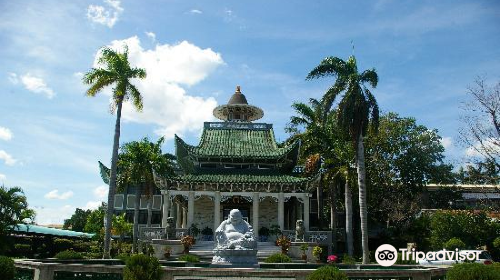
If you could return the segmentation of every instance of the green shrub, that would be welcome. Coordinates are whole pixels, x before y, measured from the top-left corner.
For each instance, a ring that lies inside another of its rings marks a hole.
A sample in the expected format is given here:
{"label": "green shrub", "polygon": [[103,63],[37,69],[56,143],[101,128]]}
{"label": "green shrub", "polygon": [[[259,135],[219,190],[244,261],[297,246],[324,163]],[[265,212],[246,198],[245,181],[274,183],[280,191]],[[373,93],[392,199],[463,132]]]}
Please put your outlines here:
{"label": "green shrub", "polygon": [[10,280],[14,279],[16,272],[14,261],[10,258],[5,256],[0,256],[0,271],[3,278],[1,279],[6,280]]}
{"label": "green shrub", "polygon": [[500,280],[500,273],[494,265],[486,265],[478,263],[463,263],[454,265],[451,269],[449,269],[446,275],[447,280]]}
{"label": "green shrub", "polygon": [[21,257],[27,257],[32,255],[31,245],[27,244],[14,244],[15,254],[16,256]]}
{"label": "green shrub", "polygon": [[443,244],[443,247],[447,250],[453,251],[458,248],[460,250],[465,249],[466,247],[466,245],[461,239],[453,237]]}
{"label": "green shrub", "polygon": [[348,278],[346,274],[338,269],[337,267],[329,265],[328,265],[320,267],[307,276],[307,280],[348,280]]}
{"label": "green shrub", "polygon": [[158,261],[155,257],[151,257],[141,254],[131,255],[126,262],[126,265],[123,271],[123,280],[159,280],[162,272],[161,267]]}
{"label": "green shrub", "polygon": [[120,260],[124,262],[125,264],[126,262],[130,257],[130,255],[125,253],[120,253],[122,254],[117,255],[115,258]]}
{"label": "green shrub", "polygon": [[195,255],[187,254],[185,254],[181,256],[177,259],[180,261],[184,261],[193,263],[198,262],[199,262],[199,257]]}
{"label": "green shrub", "polygon": [[59,238],[55,238],[53,242],[55,252],[59,252],[68,250],[74,248],[74,243],[72,240]]}
{"label": "green shrub", "polygon": [[69,259],[83,259],[83,255],[81,253],[73,251],[74,250],[66,250],[58,253],[54,256],[55,258],[64,260]]}
{"label": "green shrub", "polygon": [[82,254],[85,259],[101,259],[103,255],[102,253],[96,252],[86,252],[82,253]]}
{"label": "green shrub", "polygon": [[348,264],[351,265],[356,263],[356,259],[353,257],[346,254],[345,253],[342,259],[342,263],[344,264]]}
{"label": "green shrub", "polygon": [[290,257],[284,254],[280,253],[276,253],[276,254],[271,255],[265,259],[265,262],[268,263],[289,263],[292,261]]}
{"label": "green shrub", "polygon": [[398,251],[398,255],[397,259],[396,264],[405,265],[409,265],[418,264],[412,259],[407,259],[403,260],[402,257],[402,253],[399,253]]}

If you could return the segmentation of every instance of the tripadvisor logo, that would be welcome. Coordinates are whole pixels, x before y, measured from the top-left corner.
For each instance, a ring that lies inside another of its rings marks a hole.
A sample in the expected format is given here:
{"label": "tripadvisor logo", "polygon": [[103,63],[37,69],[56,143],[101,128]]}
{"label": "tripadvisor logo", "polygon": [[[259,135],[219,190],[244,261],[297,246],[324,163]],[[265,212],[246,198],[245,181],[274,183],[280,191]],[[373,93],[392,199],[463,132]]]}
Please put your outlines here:
{"label": "tripadvisor logo", "polygon": [[[428,252],[416,251],[413,247],[411,250],[405,249],[398,249],[401,253],[401,261],[407,261],[412,260],[418,263],[422,260],[435,261],[453,261],[457,262],[462,261],[475,261],[479,259],[479,252],[462,252],[457,249],[455,251],[451,251],[443,250],[435,252]],[[383,244],[378,247],[375,253],[375,258],[378,264],[385,267],[394,265],[398,258],[398,250],[390,244]]]}

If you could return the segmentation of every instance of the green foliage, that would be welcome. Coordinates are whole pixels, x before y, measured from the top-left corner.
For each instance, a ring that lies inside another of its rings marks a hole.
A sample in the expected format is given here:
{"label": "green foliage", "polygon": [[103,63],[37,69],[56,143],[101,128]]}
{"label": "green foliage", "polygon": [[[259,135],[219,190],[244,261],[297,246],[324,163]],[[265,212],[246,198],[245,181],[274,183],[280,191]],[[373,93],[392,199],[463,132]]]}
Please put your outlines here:
{"label": "green foliage", "polygon": [[418,124],[414,118],[407,118],[401,117],[395,113],[388,113],[380,118],[380,128],[378,133],[370,132],[366,139],[366,156],[368,196],[368,206],[371,219],[379,221],[384,221],[384,225],[388,223],[395,229],[400,231],[408,228],[416,214],[421,208],[423,201],[424,186],[429,182],[440,183],[453,183],[452,166],[443,164],[444,150],[441,139],[436,130],[431,130],[424,126]]}
{"label": "green foliage", "polygon": [[271,255],[265,259],[264,263],[288,263],[292,262],[291,258],[288,256],[284,254],[280,253],[276,253],[272,255]]}
{"label": "green foliage", "polygon": [[199,257],[195,255],[189,254],[183,254],[177,259],[180,261],[182,261],[194,263],[199,262]]}
{"label": "green foliage", "polygon": [[162,272],[161,267],[158,261],[155,257],[151,257],[141,254],[136,254],[138,255],[133,255],[126,261],[126,265],[123,271],[123,280],[159,280]]}
{"label": "green foliage", "polygon": [[303,250],[304,254],[306,250],[307,251],[309,247],[310,246],[306,243],[303,244],[299,247],[302,252]]}
{"label": "green foliage", "polygon": [[[403,260],[402,255],[403,254],[398,252],[398,254],[396,264],[405,265],[412,265],[417,264],[413,259],[409,259]],[[372,258],[375,259],[375,258],[376,257]]]}
{"label": "green foliage", "polygon": [[0,270],[2,278],[2,280],[13,280],[16,273],[15,263],[14,262],[11,258],[4,256],[0,256]]}
{"label": "green foliage", "polygon": [[492,243],[493,247],[495,248],[500,249],[500,237],[496,237]]}
{"label": "green foliage", "polygon": [[319,258],[321,255],[323,251],[323,249],[319,246],[315,246],[313,249],[313,256],[316,256],[314,257]]}
{"label": "green foliage", "polygon": [[456,249],[463,250],[461,249],[466,249],[466,244],[460,239],[455,237],[450,239],[442,245],[444,249],[452,251]]}
{"label": "green foliage", "polygon": [[356,259],[353,257],[346,254],[344,254],[342,259],[342,263],[344,264],[348,264],[351,265],[356,263]]}
{"label": "green foliage", "polygon": [[104,225],[105,206],[101,204],[96,210],[92,210],[88,216],[87,219],[84,229],[84,232],[93,233],[97,235],[99,235]]}
{"label": "green foliage", "polygon": [[279,226],[279,225],[274,224],[276,225],[271,225],[269,232],[269,234],[275,236],[277,238],[280,234],[281,236],[282,232]]}
{"label": "green foliage", "polygon": [[450,269],[449,269],[446,275],[447,280],[500,280],[500,274],[498,268],[493,265],[486,265],[478,263],[464,263],[455,265]]}
{"label": "green foliage", "polygon": [[64,220],[64,224],[63,227],[65,229],[71,229],[72,231],[83,232],[89,215],[91,212],[91,210],[85,210],[78,208],[76,208],[75,213],[68,219]]}
{"label": "green foliage", "polygon": [[188,234],[193,236],[195,237],[199,235],[200,231],[200,230],[197,225],[198,224],[194,223],[188,228]]}
{"label": "green foliage", "polygon": [[20,257],[28,257],[32,255],[32,251],[31,246],[30,244],[14,244],[14,250],[15,256]]}
{"label": "green foliage", "polygon": [[348,278],[346,274],[338,269],[337,267],[329,265],[328,265],[320,267],[307,276],[306,280],[348,280]]}
{"label": "green foliage", "polygon": [[83,259],[83,255],[81,253],[73,251],[74,250],[66,250],[58,253],[54,256],[55,258],[64,260],[69,259]]}
{"label": "green foliage", "polygon": [[120,253],[122,254],[118,254],[115,258],[120,260],[124,262],[125,264],[127,261],[130,257],[130,255],[125,253]]}
{"label": "green foliage", "polygon": [[443,244],[452,238],[459,236],[468,248],[476,248],[485,245],[491,245],[495,237],[499,236],[500,232],[500,225],[487,216],[485,212],[461,211],[438,211],[430,216],[430,242],[432,249],[438,250],[442,248]]}
{"label": "green foliage", "polygon": [[55,252],[59,252],[68,250],[70,249],[74,249],[74,241],[68,239],[60,238],[54,238],[53,243]]}
{"label": "green foliage", "polygon": [[27,200],[22,189],[18,187],[8,188],[2,185],[0,188],[0,253],[4,252],[8,246],[7,236],[14,226],[23,223],[30,223],[34,221],[35,214],[34,210],[28,208]]}
{"label": "green foliage", "polygon": [[211,228],[207,226],[201,230],[201,234],[206,235],[213,235],[213,231],[212,228]]}

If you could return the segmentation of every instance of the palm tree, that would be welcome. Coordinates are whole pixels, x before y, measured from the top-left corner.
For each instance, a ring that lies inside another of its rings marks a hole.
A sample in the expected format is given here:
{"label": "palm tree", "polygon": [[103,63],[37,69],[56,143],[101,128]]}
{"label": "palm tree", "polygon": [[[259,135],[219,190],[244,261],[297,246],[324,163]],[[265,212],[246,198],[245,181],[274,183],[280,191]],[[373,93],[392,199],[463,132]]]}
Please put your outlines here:
{"label": "palm tree", "polygon": [[151,227],[152,205],[152,196],[157,188],[154,178],[153,173],[168,175],[173,175],[172,161],[172,156],[168,154],[162,154],[161,147],[165,139],[162,136],[156,143],[150,142],[148,138],[145,138],[140,141],[134,141],[124,144],[121,148],[121,152],[119,156],[119,165],[121,173],[120,177],[122,185],[134,185],[136,188],[134,213],[133,234],[133,246],[134,252],[137,252],[137,246],[139,218],[139,212],[140,198],[143,193],[147,196],[148,200],[147,206],[148,212],[147,225]]}
{"label": "palm tree", "polygon": [[359,197],[362,241],[363,259],[364,264],[369,263],[368,231],[367,224],[366,182],[365,180],[366,174],[363,138],[371,122],[372,128],[377,132],[379,117],[379,109],[375,98],[371,92],[364,84],[367,83],[374,88],[378,85],[378,76],[375,69],[366,70],[361,73],[358,72],[356,60],[354,56],[350,56],[347,61],[341,59],[336,57],[328,57],[322,60],[319,65],[312,70],[308,75],[306,79],[318,78],[328,76],[332,76],[336,78],[334,85],[329,88],[323,97],[323,101],[327,110],[330,109],[337,96],[344,94],[337,108],[337,122],[339,126],[345,134],[350,136],[353,146],[356,150],[356,164],[358,177]]}
{"label": "palm tree", "polygon": [[143,106],[141,93],[129,80],[136,78],[144,79],[147,76],[145,70],[140,68],[132,68],[128,60],[128,49],[125,45],[123,54],[107,47],[102,49],[98,62],[105,68],[93,68],[83,76],[83,82],[91,87],[85,92],[89,96],[93,97],[99,92],[108,86],[114,85],[113,92],[113,101],[111,105],[112,111],[116,110],[116,120],[112,155],[109,187],[107,209],[105,221],[104,258],[110,258],[110,246],[114,199],[116,188],[117,166],[120,132],[120,126],[121,114],[123,102],[131,98],[136,110],[141,111]]}

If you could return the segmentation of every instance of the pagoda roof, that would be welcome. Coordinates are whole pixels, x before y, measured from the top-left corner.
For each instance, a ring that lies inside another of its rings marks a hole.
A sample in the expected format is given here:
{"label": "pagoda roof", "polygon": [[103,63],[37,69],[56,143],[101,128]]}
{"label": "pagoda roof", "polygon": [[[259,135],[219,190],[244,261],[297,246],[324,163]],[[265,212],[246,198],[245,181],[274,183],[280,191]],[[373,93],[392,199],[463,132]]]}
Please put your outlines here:
{"label": "pagoda roof", "polygon": [[213,184],[217,183],[228,184],[234,183],[239,184],[243,183],[254,184],[300,184],[309,182],[312,178],[295,177],[290,175],[278,174],[269,175],[257,174],[186,174],[179,176],[170,178],[170,180],[174,182],[185,183],[206,183]]}
{"label": "pagoda roof", "polygon": [[225,122],[223,123],[206,123],[198,146],[193,146],[186,143],[176,135],[175,139],[178,156],[179,156],[179,148],[185,151],[192,157],[196,158],[245,159],[254,159],[258,160],[267,159],[278,159],[286,157],[292,152],[295,151],[291,158],[294,162],[296,159],[300,142],[298,141],[280,148],[276,143],[273,130],[272,125],[268,124],[240,123],[231,123]]}

